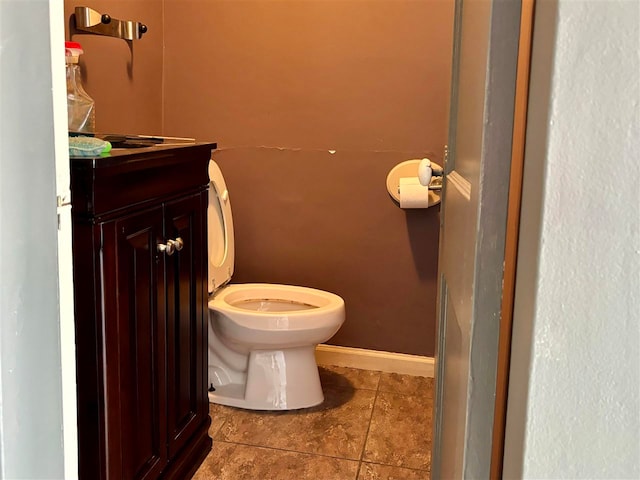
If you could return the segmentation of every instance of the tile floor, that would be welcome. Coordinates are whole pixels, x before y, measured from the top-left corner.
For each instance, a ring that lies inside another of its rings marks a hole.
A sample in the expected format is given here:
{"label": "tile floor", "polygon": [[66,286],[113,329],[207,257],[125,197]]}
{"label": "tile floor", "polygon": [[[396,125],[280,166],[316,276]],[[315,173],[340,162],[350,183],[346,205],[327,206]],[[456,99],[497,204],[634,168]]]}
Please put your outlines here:
{"label": "tile floor", "polygon": [[294,411],[250,411],[210,404],[211,425],[210,434],[213,439],[213,449],[194,476],[194,480],[420,480],[430,479],[432,409],[433,405],[433,379],[332,366],[322,366],[320,372],[326,402],[316,407]]}

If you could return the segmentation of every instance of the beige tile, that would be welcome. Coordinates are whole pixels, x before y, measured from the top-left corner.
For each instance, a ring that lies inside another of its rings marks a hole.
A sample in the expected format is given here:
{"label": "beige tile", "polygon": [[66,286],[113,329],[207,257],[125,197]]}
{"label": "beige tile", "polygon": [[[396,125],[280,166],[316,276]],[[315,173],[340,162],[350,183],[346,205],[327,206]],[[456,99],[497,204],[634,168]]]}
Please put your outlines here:
{"label": "beige tile", "polygon": [[415,469],[430,470],[431,454],[432,400],[421,395],[411,396],[397,394],[386,392],[378,392],[365,447],[363,460],[370,462],[388,465]]}
{"label": "beige tile", "polygon": [[214,435],[214,440],[303,452],[350,459],[359,459],[365,441],[367,429],[373,406],[376,391],[325,387],[325,402],[319,406],[304,410],[271,412],[263,411],[251,411],[236,409],[227,417],[224,426]]}
{"label": "beige tile", "polygon": [[344,388],[366,389],[377,390],[381,372],[358,369],[346,367],[324,365],[319,367],[320,378],[323,386],[332,386]]}
{"label": "beige tile", "polygon": [[252,446],[219,442],[214,442],[213,449],[195,474],[192,480],[317,480],[321,479],[332,480],[355,480],[357,474],[358,462],[348,460]]}
{"label": "beige tile", "polygon": [[360,467],[359,474],[356,480],[430,480],[430,472],[423,470],[416,470],[377,464],[365,463],[363,462]]}
{"label": "beige tile", "polygon": [[233,414],[233,408],[211,403],[209,405],[209,414],[211,418],[211,424],[209,430],[209,436],[213,438],[215,437],[217,433],[222,427],[226,421],[229,415]]}
{"label": "beige tile", "polygon": [[407,395],[424,395],[433,398],[433,391],[434,385],[433,378],[398,374],[394,373],[382,373],[381,376],[378,389],[381,391]]}

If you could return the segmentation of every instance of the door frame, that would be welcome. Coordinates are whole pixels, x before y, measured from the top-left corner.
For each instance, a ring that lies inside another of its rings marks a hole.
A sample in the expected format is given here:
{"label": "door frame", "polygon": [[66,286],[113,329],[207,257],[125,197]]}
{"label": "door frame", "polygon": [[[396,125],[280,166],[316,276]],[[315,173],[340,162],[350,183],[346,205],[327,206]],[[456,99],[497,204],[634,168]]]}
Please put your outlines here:
{"label": "door frame", "polygon": [[498,352],[498,360],[496,380],[496,394],[491,456],[490,479],[502,479],[510,362],[517,259],[524,165],[525,142],[529,93],[529,83],[533,34],[533,22],[535,6],[535,0],[522,0],[522,9],[520,23],[520,33],[516,79],[516,91],[508,207],[507,214],[507,227],[505,245],[505,259]]}
{"label": "door frame", "polygon": [[62,421],[64,452],[64,470],[65,480],[74,480],[78,478],[78,443],[76,375],[76,355],[72,250],[72,234],[70,176],[68,144],[68,128],[66,95],[66,81],[64,56],[61,46],[65,39],[64,24],[64,2],[49,2],[49,19],[51,46],[51,60],[54,146],[58,226],[58,281],[62,395]]}

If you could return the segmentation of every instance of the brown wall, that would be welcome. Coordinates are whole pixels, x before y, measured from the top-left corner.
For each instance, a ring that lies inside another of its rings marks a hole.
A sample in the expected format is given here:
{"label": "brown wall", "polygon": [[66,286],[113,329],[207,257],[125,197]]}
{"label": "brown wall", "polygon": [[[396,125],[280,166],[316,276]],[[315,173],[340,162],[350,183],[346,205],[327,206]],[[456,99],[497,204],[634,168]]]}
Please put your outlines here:
{"label": "brown wall", "polygon": [[[426,156],[440,163],[446,140],[454,0],[209,0],[132,0],[128,2],[92,2],[117,18],[120,12],[149,25],[149,34],[134,44],[133,76],[121,65],[129,60],[121,46],[87,37],[87,68],[91,71],[87,88],[98,102],[98,129],[146,133],[160,133],[217,141],[221,147],[215,156],[225,175],[233,202],[237,249],[235,282],[279,282],[317,287],[338,293],[346,300],[347,320],[330,344],[425,355],[434,354],[439,209],[407,211],[399,209],[386,192],[385,179],[389,169],[403,160]],[[94,39],[105,57],[115,57],[119,66],[114,72],[88,59]],[[113,85],[128,87],[122,94],[137,107],[121,113],[108,95],[120,95]],[[93,69],[118,78],[95,80]],[[163,94],[156,93],[164,81]]]}
{"label": "brown wall", "polygon": [[446,141],[453,16],[453,1],[425,0],[281,0],[211,1],[165,0],[165,133],[218,141],[221,148],[215,157],[224,172],[233,201],[237,248],[235,282],[279,282],[311,286],[333,291],[346,299],[347,321],[330,343],[396,352],[434,355],[437,265],[439,223],[438,210],[402,211],[389,197],[385,187],[386,174],[397,162],[426,155],[440,162]]}
{"label": "brown wall", "polygon": [[304,285],[339,293],[345,301],[348,320],[329,343],[341,345],[405,353],[433,355],[438,243],[438,209],[406,211],[399,209],[389,197],[385,185],[386,174],[403,156],[396,153],[323,151],[241,148],[219,151],[214,157],[223,170],[232,201],[236,239],[236,271],[233,282],[267,282]]}
{"label": "brown wall", "polygon": [[216,138],[222,146],[269,146],[290,148],[412,152],[416,150],[440,154],[446,139],[451,52],[453,1],[429,0],[258,0],[228,1],[165,0],[165,82],[166,131],[179,135],[195,135],[200,138]]}
{"label": "brown wall", "polygon": [[66,39],[70,40],[69,18],[74,11],[74,6],[87,6],[101,13],[106,13],[116,19],[138,21],[148,26],[148,31],[141,40],[131,42],[104,36],[80,34],[74,35],[71,40],[80,42],[85,53],[80,57],[84,87],[96,103],[96,130],[104,133],[159,134],[162,130],[162,115],[163,11],[162,0],[93,0],[89,2],[65,0]]}

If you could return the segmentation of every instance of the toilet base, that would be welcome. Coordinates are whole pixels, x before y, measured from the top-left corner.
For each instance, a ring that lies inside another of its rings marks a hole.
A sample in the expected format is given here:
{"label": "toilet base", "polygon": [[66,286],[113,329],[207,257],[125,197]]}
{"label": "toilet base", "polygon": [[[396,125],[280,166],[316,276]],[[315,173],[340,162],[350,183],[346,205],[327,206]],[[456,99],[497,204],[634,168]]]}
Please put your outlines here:
{"label": "toilet base", "polygon": [[254,410],[289,410],[312,407],[324,401],[317,365],[315,359],[315,345],[277,350],[260,350],[252,351],[249,355],[246,384],[237,384],[215,385],[215,392],[209,392],[209,401],[213,403]]}

